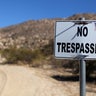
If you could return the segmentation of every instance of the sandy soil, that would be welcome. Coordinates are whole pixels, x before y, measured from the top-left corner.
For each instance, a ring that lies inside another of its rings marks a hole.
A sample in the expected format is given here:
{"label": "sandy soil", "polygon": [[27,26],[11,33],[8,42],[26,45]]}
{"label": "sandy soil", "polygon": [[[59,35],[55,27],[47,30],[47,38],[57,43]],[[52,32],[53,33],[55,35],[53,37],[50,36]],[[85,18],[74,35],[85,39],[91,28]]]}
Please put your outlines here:
{"label": "sandy soil", "polygon": [[[61,83],[63,82],[59,82],[53,79],[48,76],[49,73],[51,74],[50,72],[48,73],[47,71],[47,75],[45,74],[46,72],[45,73],[46,70],[37,69],[20,66],[12,66],[4,65],[0,65],[0,96],[79,96],[79,83],[77,82],[66,82],[68,81]],[[87,91],[87,96],[96,96],[96,92],[96,88],[94,88],[95,91]],[[88,90],[88,87],[87,88]]]}

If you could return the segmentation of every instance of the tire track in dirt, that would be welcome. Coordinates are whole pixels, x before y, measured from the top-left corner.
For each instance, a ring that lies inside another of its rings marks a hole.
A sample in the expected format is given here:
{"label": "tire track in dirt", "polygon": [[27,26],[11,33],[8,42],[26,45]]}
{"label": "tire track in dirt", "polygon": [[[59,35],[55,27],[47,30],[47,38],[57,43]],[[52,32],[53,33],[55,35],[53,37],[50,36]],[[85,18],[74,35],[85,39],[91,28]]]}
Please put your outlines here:
{"label": "tire track in dirt", "polygon": [[0,68],[0,96],[1,96],[5,86],[7,81],[7,76],[5,72],[3,72]]}

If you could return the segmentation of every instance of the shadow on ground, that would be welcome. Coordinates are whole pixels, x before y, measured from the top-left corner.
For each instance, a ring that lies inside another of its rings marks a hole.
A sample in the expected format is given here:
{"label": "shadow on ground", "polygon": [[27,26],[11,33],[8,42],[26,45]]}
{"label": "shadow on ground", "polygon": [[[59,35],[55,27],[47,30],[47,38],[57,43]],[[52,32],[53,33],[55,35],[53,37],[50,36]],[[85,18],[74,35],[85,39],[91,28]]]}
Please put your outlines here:
{"label": "shadow on ground", "polygon": [[55,75],[53,76],[52,77],[52,78],[58,81],[73,81],[71,82],[79,81],[79,76],[65,76]]}
{"label": "shadow on ground", "polygon": [[[52,78],[58,81],[65,81],[74,82],[79,81],[79,76],[78,75],[74,76],[75,75],[71,76],[65,76],[57,75],[53,75]],[[95,82],[96,84],[96,77],[88,77],[87,76],[86,81],[90,83]]]}

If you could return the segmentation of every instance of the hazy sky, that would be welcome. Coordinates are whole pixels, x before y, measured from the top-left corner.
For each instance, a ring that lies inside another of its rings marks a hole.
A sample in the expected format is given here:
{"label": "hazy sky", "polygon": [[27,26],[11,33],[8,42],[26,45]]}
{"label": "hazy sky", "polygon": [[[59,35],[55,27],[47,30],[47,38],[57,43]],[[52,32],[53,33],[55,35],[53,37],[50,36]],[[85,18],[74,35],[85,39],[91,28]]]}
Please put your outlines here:
{"label": "hazy sky", "polygon": [[62,18],[68,17],[74,14],[81,13],[96,13],[96,0],[0,0],[0,27],[3,27],[8,26],[14,24],[18,24],[18,23],[33,19],[34,20],[45,18],[51,18],[60,17],[64,17]]}

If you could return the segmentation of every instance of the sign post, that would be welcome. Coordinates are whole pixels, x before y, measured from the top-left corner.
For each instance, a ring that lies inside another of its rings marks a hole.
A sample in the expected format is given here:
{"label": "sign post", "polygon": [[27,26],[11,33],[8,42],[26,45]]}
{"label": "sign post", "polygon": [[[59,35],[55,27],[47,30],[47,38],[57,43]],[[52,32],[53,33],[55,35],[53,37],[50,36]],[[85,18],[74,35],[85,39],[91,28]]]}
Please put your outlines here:
{"label": "sign post", "polygon": [[86,96],[86,64],[84,60],[82,58],[80,61],[80,96]]}
{"label": "sign post", "polygon": [[86,96],[86,65],[85,60],[96,59],[96,20],[85,20],[83,17],[81,20],[77,20],[63,21],[57,21],[55,27],[56,28],[55,31],[55,45],[54,43],[55,47],[54,47],[55,49],[55,56],[56,58],[73,59],[80,60],[80,96]]}

